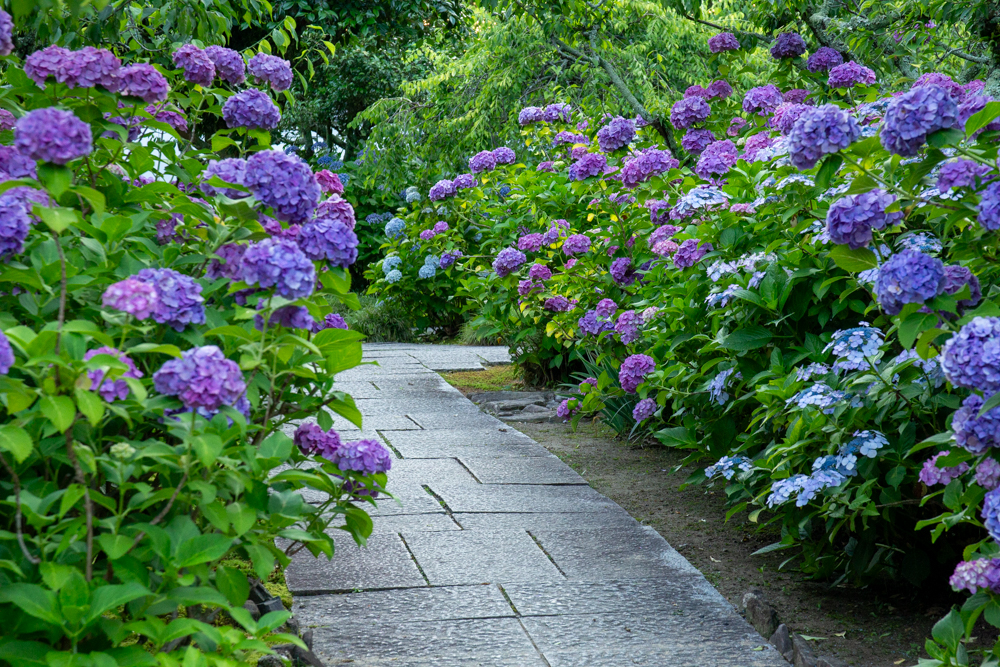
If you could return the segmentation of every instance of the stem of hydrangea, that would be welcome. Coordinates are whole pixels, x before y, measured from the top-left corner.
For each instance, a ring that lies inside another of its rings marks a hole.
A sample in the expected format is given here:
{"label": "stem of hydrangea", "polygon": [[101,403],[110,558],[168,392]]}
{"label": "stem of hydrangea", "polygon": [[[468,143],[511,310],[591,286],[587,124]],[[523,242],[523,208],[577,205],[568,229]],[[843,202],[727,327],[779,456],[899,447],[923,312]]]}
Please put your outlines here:
{"label": "stem of hydrangea", "polygon": [[[53,236],[60,262],[60,291],[58,317],[57,337],[54,348],[56,355],[60,353],[61,334],[65,321],[65,316],[67,289],[66,259],[61,244],[61,238],[57,233],[53,232]],[[58,367],[56,371],[58,375]]]}
{"label": "stem of hydrangea", "polygon": [[11,467],[1,453],[0,456],[0,462],[7,471],[13,481],[15,497],[15,529],[17,540],[24,556],[30,562],[37,565],[41,562],[40,558],[33,555],[28,549],[23,537],[21,521],[22,517],[20,495],[21,488],[19,478],[12,466]]}
{"label": "stem of hydrangea", "polygon": [[84,501],[86,520],[86,553],[85,578],[89,583],[93,576],[93,520],[94,516],[93,507],[85,474],[76,455],[73,442],[72,425],[66,430],[65,437],[67,455],[75,471],[75,481],[82,486],[84,491]]}

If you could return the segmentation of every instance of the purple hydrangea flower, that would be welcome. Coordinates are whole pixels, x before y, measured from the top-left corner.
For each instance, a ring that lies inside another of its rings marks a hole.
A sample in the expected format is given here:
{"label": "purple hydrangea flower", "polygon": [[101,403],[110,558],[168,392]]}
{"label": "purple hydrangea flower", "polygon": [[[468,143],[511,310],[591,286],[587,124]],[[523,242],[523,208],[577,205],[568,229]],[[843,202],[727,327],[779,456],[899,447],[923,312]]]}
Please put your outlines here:
{"label": "purple hydrangea flower", "polygon": [[940,260],[915,250],[906,250],[894,255],[880,267],[874,286],[877,299],[884,311],[890,315],[897,315],[906,303],[923,303],[933,298],[941,292],[945,279],[944,265]]}
{"label": "purple hydrangea flower", "polygon": [[730,168],[736,164],[739,158],[738,152],[734,143],[728,140],[714,142],[704,149],[695,168],[695,172],[704,179],[709,179],[713,176],[720,176],[728,172]]}
{"label": "purple hydrangea flower", "polygon": [[427,241],[433,238],[435,234],[433,230],[427,229],[429,230],[424,230],[420,232],[419,237],[422,240]]}
{"label": "purple hydrangea flower", "polygon": [[59,83],[65,83],[68,78],[69,64],[73,58],[73,52],[63,47],[55,45],[50,45],[29,55],[25,60],[24,67],[24,73],[40,87],[44,89],[46,80],[50,77],[54,77]]}
{"label": "purple hydrangea flower", "polygon": [[7,375],[16,362],[13,350],[8,338],[3,331],[0,331],[0,374]]}
{"label": "purple hydrangea flower", "polygon": [[766,148],[770,147],[774,142],[766,132],[761,132],[747,137],[744,143],[744,159],[748,162],[752,162],[756,161],[758,154]]}
{"label": "purple hydrangea flower", "polygon": [[598,130],[597,137],[601,151],[608,153],[619,149],[629,144],[635,136],[636,132],[635,125],[632,120],[619,116],[614,118],[606,125]]}
{"label": "purple hydrangea flower", "polygon": [[209,345],[195,348],[184,351],[181,358],[168,360],[153,376],[154,388],[161,394],[178,397],[185,406],[191,409],[217,410],[224,405],[234,405],[244,394],[246,386],[242,373],[238,365],[227,358],[217,346]]}
{"label": "purple hydrangea flower", "polygon": [[206,270],[205,276],[210,280],[215,280],[224,277],[230,280],[236,281],[241,279],[242,271],[242,258],[248,246],[235,243],[226,243],[215,252],[219,259],[213,259]]}
{"label": "purple hydrangea flower", "polygon": [[986,458],[976,466],[975,479],[977,484],[984,489],[991,491],[1000,487],[1000,464],[994,458]]}
{"label": "purple hydrangea flower", "polygon": [[204,297],[201,296],[202,288],[194,279],[171,269],[144,269],[134,276],[138,280],[146,283],[155,289],[157,298],[155,307],[152,312],[152,317],[156,322],[169,325],[177,331],[183,331],[187,324],[205,324]]}
{"label": "purple hydrangea flower", "polygon": [[36,204],[43,207],[52,207],[53,201],[45,191],[28,186],[18,186],[6,191],[4,195],[0,195],[0,202],[4,196],[8,196],[21,202],[24,207],[31,225],[39,224],[42,220],[31,211]]}
{"label": "purple hydrangea flower", "polygon": [[957,592],[965,590],[972,594],[976,594],[979,590],[1000,593],[1000,558],[983,558],[970,561],[959,562],[949,580],[949,584]]}
{"label": "purple hydrangea flower", "polygon": [[632,265],[631,258],[624,257],[613,260],[610,270],[610,273],[615,283],[621,286],[625,286],[630,285],[636,281],[636,272]]}
{"label": "purple hydrangea flower", "polygon": [[771,83],[761,87],[756,87],[749,90],[744,97],[742,105],[743,110],[748,113],[754,113],[761,116],[765,116],[771,114],[783,101],[782,95],[778,88]]}
{"label": "purple hydrangea flower", "polygon": [[179,47],[172,55],[173,63],[184,70],[184,78],[188,81],[206,88],[212,85],[215,77],[215,67],[211,58],[202,49],[191,43]]}
{"label": "purple hydrangea flower", "polygon": [[548,280],[552,277],[552,271],[547,266],[540,264],[533,264],[530,268],[528,274],[530,280],[544,282]]}
{"label": "purple hydrangea flower", "polygon": [[297,243],[307,257],[314,260],[327,260],[332,266],[347,268],[355,262],[358,256],[358,238],[354,231],[338,219],[318,217],[303,225],[297,239]]}
{"label": "purple hydrangea flower", "polygon": [[808,57],[806,66],[809,71],[815,73],[828,71],[840,65],[844,62],[842,55],[836,50],[832,48],[823,46],[818,49]]}
{"label": "purple hydrangea flower", "polygon": [[[569,419],[574,414],[579,412],[580,408],[578,399],[564,399],[556,409],[556,416],[563,419]],[[572,407],[570,404],[571,400],[573,403]]]}
{"label": "purple hydrangea flower", "polygon": [[943,192],[958,187],[975,187],[977,178],[981,179],[989,170],[988,166],[966,159],[958,159],[944,162],[940,168],[937,184],[938,191]]}
{"label": "purple hydrangea flower", "polygon": [[503,249],[499,252],[492,265],[498,276],[502,278],[516,270],[527,261],[525,254],[513,248],[509,247]]}
{"label": "purple hydrangea flower", "polygon": [[207,46],[204,51],[214,65],[216,74],[224,81],[235,86],[242,85],[245,81],[245,64],[243,58],[237,51],[217,45]]}
{"label": "purple hydrangea flower", "polygon": [[279,150],[267,150],[255,153],[248,159],[245,174],[245,184],[261,202],[274,210],[276,218],[283,221],[300,224],[308,220],[316,209],[320,195],[320,188],[308,164],[296,156],[290,156]]}
{"label": "purple hydrangea flower", "polygon": [[454,180],[453,184],[456,191],[475,187],[479,184],[477,177],[471,173],[459,174]]}
{"label": "purple hydrangea flower", "polygon": [[523,251],[534,252],[538,251],[542,246],[544,242],[544,238],[542,234],[536,233],[532,233],[521,236],[518,241],[518,248]]}
{"label": "purple hydrangea flower", "polygon": [[655,400],[651,398],[647,398],[639,401],[635,406],[633,410],[633,417],[636,422],[640,423],[654,415],[658,407]]}
{"label": "purple hydrangea flower", "polygon": [[[958,108],[958,121],[955,126],[964,130],[966,123],[971,116],[983,110],[990,101],[994,101],[992,97],[981,95],[974,95],[962,101]],[[1000,130],[1000,117],[989,122],[986,126],[975,132],[973,136],[977,136],[984,131],[996,131]]]}
{"label": "purple hydrangea flower", "polygon": [[15,118],[11,112],[5,109],[0,109],[0,131],[9,130],[13,128],[16,122]]}
{"label": "purple hydrangea flower", "polygon": [[568,103],[555,103],[546,106],[543,112],[543,120],[550,123],[560,121],[569,123],[571,117],[572,109]]}
{"label": "purple hydrangea flower", "polygon": [[263,53],[257,53],[248,63],[248,71],[258,84],[267,82],[273,91],[278,92],[287,90],[292,86],[293,74],[289,62],[279,57]]}
{"label": "purple hydrangea flower", "polygon": [[318,455],[328,459],[334,457],[341,444],[339,434],[333,430],[325,431],[315,423],[307,422],[301,424],[296,430],[293,441],[303,455],[308,456]]}
{"label": "purple hydrangea flower", "polygon": [[13,18],[6,12],[0,9],[0,56],[6,56],[10,55],[14,48],[12,34],[14,29]]}
{"label": "purple hydrangea flower", "polygon": [[469,158],[468,162],[470,171],[474,174],[483,172],[492,171],[496,166],[496,158],[493,152],[484,150]]}
{"label": "purple hydrangea flower", "polygon": [[[152,116],[154,120],[168,124],[180,133],[187,133],[189,128],[186,117],[182,113],[166,109],[156,107],[156,105],[149,105],[144,110]],[[143,121],[138,116],[135,120]]]}
{"label": "purple hydrangea flower", "polygon": [[607,161],[605,156],[600,153],[586,153],[569,167],[569,178],[572,180],[583,180],[589,177],[603,175],[607,166]]}
{"label": "purple hydrangea flower", "polygon": [[795,58],[805,53],[807,49],[805,42],[799,33],[787,32],[778,34],[774,45],[770,49],[771,56],[776,59],[784,59]]}
{"label": "purple hydrangea flower", "polygon": [[442,254],[439,263],[439,267],[443,270],[448,268],[454,265],[455,261],[463,256],[462,251],[457,249],[450,252],[446,252]]}
{"label": "purple hydrangea flower", "polygon": [[705,89],[706,99],[715,99],[713,98],[725,99],[731,96],[734,92],[732,86],[725,80],[717,80],[713,82]]}
{"label": "purple hydrangea flower", "polygon": [[687,97],[680,100],[673,105],[670,118],[672,125],[678,129],[686,129],[691,127],[696,124],[704,122],[711,113],[711,108],[709,104],[699,97]]}
{"label": "purple hydrangea flower", "polygon": [[558,295],[544,300],[543,309],[553,312],[567,312],[574,309],[574,302],[572,302],[565,297]]}
{"label": "purple hydrangea flower", "polygon": [[76,51],[69,51],[60,47],[51,46],[29,56],[25,63],[25,73],[43,88],[47,76],[54,76],[57,81],[66,85],[70,88],[87,88],[99,85],[112,92],[116,92],[120,89],[119,73],[122,62],[108,50],[88,46]]}
{"label": "purple hydrangea flower", "polygon": [[699,239],[687,239],[681,243],[677,251],[675,252],[673,260],[675,267],[682,269],[689,268],[699,261],[708,252],[713,251],[713,245],[707,242],[699,244]]}
{"label": "purple hydrangea flower", "polygon": [[791,104],[813,104],[813,101],[806,99],[811,95],[810,91],[803,89],[791,89],[782,94],[784,102]]}
{"label": "purple hydrangea flower", "polygon": [[735,35],[729,32],[722,32],[708,39],[708,43],[711,53],[718,53],[726,51],[739,50],[740,44]]}
{"label": "purple hydrangea flower", "polygon": [[349,327],[342,315],[335,313],[330,313],[325,316],[323,320],[315,324],[313,328],[313,333],[328,329],[337,329],[348,330]]}
{"label": "purple hydrangea flower", "polygon": [[[315,177],[323,192],[330,194],[342,195],[344,192],[344,186],[340,179],[338,174],[330,172],[329,170],[324,169],[315,173]],[[353,207],[352,209],[352,217],[353,215]]]}
{"label": "purple hydrangea flower", "polygon": [[351,230],[355,228],[356,224],[356,220],[353,206],[346,200],[335,194],[334,194],[327,199],[319,203],[314,214],[316,218],[325,218],[339,221]]}
{"label": "purple hydrangea flower", "polygon": [[[275,309],[268,319],[268,327],[280,326],[293,329],[303,329],[310,331],[315,329],[316,323],[310,314],[307,308],[301,306],[287,305]],[[255,318],[255,327],[259,330],[264,331],[264,318],[258,314]],[[263,300],[257,304],[257,309],[262,310],[266,307]]]}
{"label": "purple hydrangea flower", "polygon": [[985,495],[981,512],[981,517],[990,536],[996,541],[1000,541],[1000,490],[995,489]]}
{"label": "purple hydrangea flower", "polygon": [[974,454],[981,454],[992,448],[1000,446],[1000,408],[993,408],[980,417],[978,415],[985,402],[982,397],[972,394],[963,401],[961,407],[955,412],[952,423],[955,441],[961,447]]}
{"label": "purple hydrangea flower", "polygon": [[90,126],[75,116],[72,112],[54,107],[45,107],[28,112],[17,121],[14,132],[15,147],[23,155],[33,160],[53,163],[63,165],[73,160],[90,154],[93,149]]}
{"label": "purple hydrangea flower", "polygon": [[[221,160],[211,160],[202,174],[202,181],[208,181],[215,175],[221,180],[228,183],[245,186],[245,178],[247,163],[243,158],[228,158]],[[210,196],[223,195],[232,199],[244,198],[250,195],[247,192],[230,188],[220,187],[215,187],[203,182],[201,189],[205,195]]]}
{"label": "purple hydrangea flower", "polygon": [[679,166],[679,161],[674,158],[669,151],[653,148],[647,148],[638,155],[627,162],[620,173],[620,178],[623,185],[628,188],[634,187],[655,175],[663,173]]}
{"label": "purple hydrangea flower", "polygon": [[519,295],[523,297],[536,291],[540,291],[543,287],[542,284],[535,282],[529,278],[519,281],[517,290]]}
{"label": "purple hydrangea flower", "polygon": [[596,310],[588,310],[582,317],[578,319],[578,326],[584,334],[596,336],[603,332],[613,330],[615,325],[606,317],[600,316]]}
{"label": "purple hydrangea flower", "polygon": [[0,261],[6,262],[13,256],[23,251],[24,242],[28,235],[31,225],[31,221],[24,203],[15,195],[6,193],[0,197]]}
{"label": "purple hydrangea flower", "polygon": [[978,304],[982,297],[981,287],[978,278],[966,267],[958,265],[945,266],[945,281],[942,287],[942,293],[952,295],[958,294],[967,284],[970,290],[970,298],[958,300],[957,305],[960,313]]}
{"label": "purple hydrangea flower", "polygon": [[706,129],[691,129],[683,136],[681,143],[683,149],[694,155],[699,155],[706,147],[716,140],[711,131]]}
{"label": "purple hydrangea flower", "polygon": [[341,470],[350,470],[359,472],[365,475],[371,475],[390,471],[392,458],[388,449],[380,441],[373,439],[363,439],[361,440],[343,443],[336,449],[334,458],[327,457]]}
{"label": "purple hydrangea flower", "polygon": [[635,394],[638,386],[643,383],[645,376],[654,371],[656,366],[655,361],[650,356],[643,354],[636,354],[628,357],[623,361],[619,370],[619,380],[623,390],[631,394]]}
{"label": "purple hydrangea flower", "polygon": [[542,121],[543,120],[544,112],[541,108],[530,106],[524,108],[519,112],[518,119],[518,123],[523,126]]}
{"label": "purple hydrangea flower", "polygon": [[779,130],[782,135],[788,135],[796,122],[804,113],[812,108],[808,105],[802,104],[792,104],[784,101],[776,110],[769,122],[769,125]]}
{"label": "purple hydrangea flower", "polygon": [[560,131],[553,139],[553,146],[581,144],[589,144],[590,140],[586,135],[580,134],[575,134],[569,131]]}
{"label": "purple hydrangea flower", "polygon": [[912,85],[911,89],[929,86],[937,86],[946,90],[949,95],[957,102],[962,98],[965,91],[962,85],[957,83],[949,76],[942,73],[934,72],[921,74]]}
{"label": "purple hydrangea flower", "polygon": [[947,484],[951,481],[968,470],[968,465],[964,463],[951,467],[941,468],[936,465],[937,460],[950,454],[950,450],[936,454],[925,462],[921,471],[918,476],[919,480],[928,486],[933,486],[939,484]]}
{"label": "purple hydrangea flower", "polygon": [[990,317],[976,317],[960,329],[958,333],[948,340],[942,348],[941,359],[941,366],[947,378],[954,386],[980,390],[987,395],[991,395],[1000,389],[1000,318]]}
{"label": "purple hydrangea flower", "polygon": [[639,328],[642,323],[642,315],[633,310],[628,310],[620,313],[615,323],[614,328],[621,342],[627,345],[639,338]]}
{"label": "purple hydrangea flower", "polygon": [[871,85],[876,82],[876,76],[874,71],[853,61],[848,62],[837,66],[830,70],[828,78],[828,85],[833,88],[840,88],[844,89],[852,87],[859,84]]}
{"label": "purple hydrangea flower", "polygon": [[89,361],[98,355],[106,355],[113,356],[129,368],[122,372],[119,379],[114,380],[107,378],[105,369],[101,368],[88,371],[87,375],[91,382],[90,390],[98,392],[104,400],[110,403],[116,400],[125,400],[129,394],[129,387],[124,378],[143,378],[143,373],[137,369],[132,359],[117,349],[106,346],[87,351],[82,358],[84,362]]}
{"label": "purple hydrangea flower", "polygon": [[572,234],[564,242],[562,248],[564,254],[570,256],[576,254],[588,252],[592,241],[586,235],[580,234]]}
{"label": "purple hydrangea flower", "polygon": [[617,310],[617,304],[611,299],[606,298],[599,301],[595,309],[595,312],[598,317],[609,318],[613,316]]}
{"label": "purple hydrangea flower", "polygon": [[159,298],[155,287],[134,277],[130,277],[122,281],[110,285],[102,295],[102,306],[109,308],[113,308],[129,314],[140,320],[149,318],[159,307]]}
{"label": "purple hydrangea flower", "polygon": [[846,148],[861,136],[861,129],[856,120],[846,111],[832,104],[805,111],[794,124],[787,140],[791,163],[799,169],[808,169],[814,167],[817,161],[824,156]]}
{"label": "purple hydrangea flower", "polygon": [[249,246],[243,257],[243,280],[249,285],[258,285],[264,289],[274,287],[280,296],[292,300],[306,297],[313,293],[316,281],[315,267],[295,242],[285,239],[270,238]]}
{"label": "purple hydrangea flower", "polygon": [[726,133],[729,137],[737,137],[742,129],[747,126],[747,121],[741,117],[735,115],[732,119]]}
{"label": "purple hydrangea flower", "polygon": [[121,94],[132,97],[138,97],[148,104],[166,101],[169,90],[169,85],[165,77],[151,65],[143,63],[136,63],[122,68],[118,74]]}
{"label": "purple hydrangea flower", "polygon": [[837,244],[846,244],[852,249],[866,248],[872,241],[872,228],[882,230],[888,225],[892,225],[902,219],[902,212],[885,213],[886,207],[895,202],[896,198],[880,189],[876,189],[865,193],[843,197],[832,204],[827,215],[827,230],[832,241]]}
{"label": "purple hydrangea flower", "polygon": [[890,101],[885,113],[880,136],[883,147],[892,153],[905,157],[915,156],[925,142],[928,135],[939,130],[951,128],[958,123],[958,107],[948,91],[937,85],[928,85],[913,89],[894,98]]}
{"label": "purple hydrangea flower", "polygon": [[553,161],[544,161],[539,163],[536,167],[536,171],[543,172],[557,173],[556,172],[555,166]]}
{"label": "purple hydrangea flower", "polygon": [[251,129],[261,129],[270,130],[276,128],[281,119],[281,114],[278,108],[267,94],[260,90],[253,88],[249,88],[228,98],[223,106],[223,118],[229,128],[241,127]]}
{"label": "purple hydrangea flower", "polygon": [[456,194],[456,188],[454,182],[443,178],[432,186],[429,192],[429,197],[431,201],[437,201]]}
{"label": "purple hydrangea flower", "polygon": [[977,206],[977,221],[981,224],[983,228],[989,231],[997,231],[1000,227],[1000,181],[991,181],[980,193],[980,202]]}

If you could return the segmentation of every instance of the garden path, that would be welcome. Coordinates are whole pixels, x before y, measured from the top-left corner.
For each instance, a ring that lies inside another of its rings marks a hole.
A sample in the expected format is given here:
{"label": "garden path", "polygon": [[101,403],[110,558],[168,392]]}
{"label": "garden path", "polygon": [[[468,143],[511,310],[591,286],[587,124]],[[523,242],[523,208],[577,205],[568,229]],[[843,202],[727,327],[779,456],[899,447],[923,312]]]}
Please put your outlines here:
{"label": "garden path", "polygon": [[472,369],[509,360],[503,348],[384,344],[364,345],[365,359],[380,364],[360,366],[338,376],[338,385],[353,395],[365,419],[361,432],[338,419],[336,426],[347,438],[378,437],[395,453],[388,486],[400,502],[383,499],[373,514],[375,528],[366,548],[359,548],[345,536],[337,539],[337,553],[332,561],[301,552],[285,571],[300,627],[314,629],[314,650],[327,665],[380,666],[566,666],[775,667],[786,664],[696,569],[651,528],[638,523],[616,504],[594,490],[573,470],[525,435],[482,412],[434,371]]}

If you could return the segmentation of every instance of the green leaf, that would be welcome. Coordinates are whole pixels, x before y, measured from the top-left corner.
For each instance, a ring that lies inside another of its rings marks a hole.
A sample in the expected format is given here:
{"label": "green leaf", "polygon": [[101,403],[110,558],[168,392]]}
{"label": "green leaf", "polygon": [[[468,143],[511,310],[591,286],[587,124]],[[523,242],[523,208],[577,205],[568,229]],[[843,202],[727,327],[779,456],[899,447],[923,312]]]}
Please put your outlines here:
{"label": "green leaf", "polygon": [[276,432],[263,441],[259,447],[258,454],[261,458],[270,459],[286,460],[290,456],[293,443],[292,439],[288,436],[280,432]]}
{"label": "green leaf", "polygon": [[768,344],[773,336],[769,331],[758,325],[752,325],[735,331],[727,336],[722,346],[727,349],[738,351],[746,351],[760,348]]}
{"label": "green leaf", "polygon": [[965,128],[966,137],[972,137],[976,132],[990,123],[1000,115],[1000,101],[992,101],[987,103],[983,109],[973,115],[966,121]]}
{"label": "green leaf", "polygon": [[949,614],[937,622],[932,629],[932,635],[935,640],[952,650],[956,649],[964,633],[964,625],[962,621],[961,616],[956,610],[952,609]]}
{"label": "green leaf", "polygon": [[271,551],[267,547],[257,544],[244,546],[253,563],[254,571],[258,578],[262,580],[267,580],[274,568],[274,557]]}
{"label": "green leaf", "polygon": [[979,412],[978,417],[982,417],[988,412],[992,409],[1000,405],[1000,391],[994,394],[984,403]]}
{"label": "green leaf", "polygon": [[69,226],[78,221],[78,213],[74,209],[61,207],[37,207],[36,211],[39,216],[46,224],[51,229],[58,234],[68,228]]}
{"label": "green leaf", "polygon": [[18,463],[23,462],[30,454],[33,448],[33,442],[27,431],[11,424],[0,427],[0,449],[11,453]]}
{"label": "green leaf", "polygon": [[966,138],[960,130],[953,128],[948,129],[939,130],[928,135],[927,140],[928,145],[933,148],[943,148],[950,145],[957,145]]}
{"label": "green leaf", "polygon": [[904,349],[912,349],[919,335],[924,331],[934,327],[938,322],[938,315],[931,313],[921,313],[917,312],[909,315],[899,324],[899,340]]}
{"label": "green leaf", "polygon": [[41,162],[37,168],[37,173],[38,179],[53,198],[58,199],[69,187],[72,182],[73,176],[72,170],[67,167],[51,163]]}
{"label": "green leaf", "polygon": [[232,538],[217,534],[204,534],[183,542],[177,552],[177,568],[188,567],[220,559],[228,552],[232,544]]}
{"label": "green leaf", "polygon": [[192,443],[195,453],[202,464],[207,467],[211,466],[212,464],[222,451],[223,445],[221,438],[217,435],[207,434],[195,438]]}
{"label": "green leaf", "polygon": [[818,172],[815,183],[818,190],[827,190],[832,179],[836,174],[843,162],[843,158],[838,154],[831,154],[823,162]]}
{"label": "green leaf", "polygon": [[86,416],[91,425],[96,427],[101,421],[105,412],[105,405],[101,398],[91,391],[87,391],[77,387],[74,391],[77,405],[81,413]]}
{"label": "green leaf", "polygon": [[142,584],[131,582],[126,584],[101,586],[92,593],[90,606],[89,621],[95,620],[106,612],[124,605],[136,599],[151,594]]}
{"label": "green leaf", "polygon": [[135,539],[122,535],[115,535],[108,533],[98,536],[98,543],[112,561],[126,555]]}
{"label": "green leaf", "polygon": [[222,592],[233,606],[242,606],[248,598],[249,590],[249,584],[246,575],[238,569],[226,566],[219,566],[216,571],[216,585],[220,592]]}
{"label": "green leaf", "polygon": [[20,667],[50,667],[45,655],[53,649],[50,645],[32,641],[9,641],[0,643],[0,659],[12,665],[16,664]]}
{"label": "green leaf", "polygon": [[838,267],[852,273],[858,273],[878,267],[877,257],[871,250],[864,248],[853,250],[845,245],[837,245],[830,252],[830,256]]}
{"label": "green leaf", "polygon": [[76,408],[73,402],[69,397],[63,396],[46,396],[41,399],[39,406],[44,416],[56,427],[58,431],[64,433],[72,426],[76,413]]}
{"label": "green leaf", "polygon": [[57,612],[56,596],[53,592],[35,584],[15,583],[0,587],[0,602],[12,603],[28,614],[34,617],[58,626],[62,625],[63,620]]}

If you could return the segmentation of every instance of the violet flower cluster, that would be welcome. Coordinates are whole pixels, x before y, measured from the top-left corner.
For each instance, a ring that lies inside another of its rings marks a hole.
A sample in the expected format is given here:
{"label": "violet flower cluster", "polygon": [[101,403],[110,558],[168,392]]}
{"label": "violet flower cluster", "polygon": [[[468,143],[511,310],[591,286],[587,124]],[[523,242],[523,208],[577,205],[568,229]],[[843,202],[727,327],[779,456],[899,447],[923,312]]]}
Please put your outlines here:
{"label": "violet flower cluster", "polygon": [[161,394],[178,397],[188,409],[218,410],[223,405],[233,406],[244,394],[246,387],[242,372],[237,364],[227,358],[217,346],[209,345],[190,349],[183,352],[181,358],[168,360],[153,376],[154,388]]}
{"label": "violet flower cluster", "polygon": [[636,354],[628,357],[622,362],[619,371],[619,380],[622,388],[626,393],[634,394],[639,385],[643,383],[646,376],[654,371],[656,366],[655,360],[650,356],[643,354]]}

